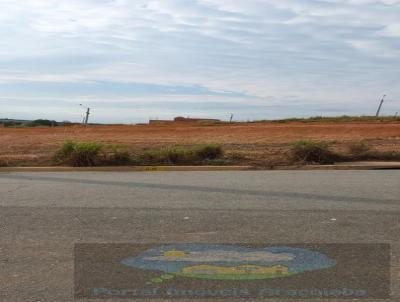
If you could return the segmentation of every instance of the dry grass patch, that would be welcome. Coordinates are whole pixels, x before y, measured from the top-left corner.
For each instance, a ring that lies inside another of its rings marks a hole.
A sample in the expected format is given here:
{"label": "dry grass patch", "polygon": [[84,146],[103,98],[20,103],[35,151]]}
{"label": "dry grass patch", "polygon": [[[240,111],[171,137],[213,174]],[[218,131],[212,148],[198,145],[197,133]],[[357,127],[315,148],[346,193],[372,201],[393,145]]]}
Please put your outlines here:
{"label": "dry grass patch", "polygon": [[298,162],[304,163],[323,164],[333,164],[338,159],[338,155],[329,150],[329,147],[327,143],[313,141],[307,140],[302,140],[294,143],[291,146],[290,154],[293,161]]}
{"label": "dry grass patch", "polygon": [[223,155],[223,150],[220,145],[212,144],[208,144],[195,147],[188,147],[178,146],[166,147],[156,150],[146,151],[139,155],[136,161],[138,164],[149,165],[181,164],[208,164],[212,163],[217,164]]}

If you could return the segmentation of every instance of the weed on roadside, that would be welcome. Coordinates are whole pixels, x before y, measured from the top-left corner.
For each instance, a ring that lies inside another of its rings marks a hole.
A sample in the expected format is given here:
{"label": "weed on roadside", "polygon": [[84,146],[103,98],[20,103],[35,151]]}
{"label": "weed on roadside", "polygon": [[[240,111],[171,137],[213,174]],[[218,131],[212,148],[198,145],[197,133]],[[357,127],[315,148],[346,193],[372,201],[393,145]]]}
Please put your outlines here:
{"label": "weed on roadside", "polygon": [[338,156],[329,150],[328,144],[322,142],[318,142],[307,140],[303,140],[295,142],[291,145],[290,150],[290,155],[292,160],[296,162],[310,163],[321,164],[333,164],[337,160]]}

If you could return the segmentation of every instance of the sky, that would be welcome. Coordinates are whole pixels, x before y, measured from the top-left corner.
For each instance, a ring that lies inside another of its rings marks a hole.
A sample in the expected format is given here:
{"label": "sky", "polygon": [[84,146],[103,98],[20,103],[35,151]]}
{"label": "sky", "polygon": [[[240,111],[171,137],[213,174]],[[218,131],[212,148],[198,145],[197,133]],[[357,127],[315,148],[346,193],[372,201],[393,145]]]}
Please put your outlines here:
{"label": "sky", "polygon": [[388,94],[381,114],[391,115],[400,110],[400,0],[123,0],[0,0],[0,118],[47,119],[81,121],[84,110],[79,103],[92,108],[91,122],[130,123],[145,122],[149,119],[170,119],[176,116],[205,117],[227,120],[232,112],[235,120],[273,119],[291,117],[350,115],[373,115],[383,94]]}

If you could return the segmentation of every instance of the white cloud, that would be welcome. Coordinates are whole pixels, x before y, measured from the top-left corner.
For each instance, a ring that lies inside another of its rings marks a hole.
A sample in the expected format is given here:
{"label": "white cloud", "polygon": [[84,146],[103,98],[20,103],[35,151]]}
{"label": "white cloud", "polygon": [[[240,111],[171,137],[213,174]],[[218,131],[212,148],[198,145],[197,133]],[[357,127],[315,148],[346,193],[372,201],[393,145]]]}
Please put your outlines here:
{"label": "white cloud", "polygon": [[[7,83],[24,82],[73,82],[100,81],[142,83],[161,85],[200,85],[211,90],[233,90],[266,99],[283,99],[294,94],[300,99],[323,103],[339,102],[350,100],[361,105],[365,100],[374,101],[383,91],[400,100],[400,88],[396,81],[400,67],[400,29],[398,19],[400,12],[400,1],[390,0],[304,0],[245,0],[136,0],[27,0],[20,2],[9,0],[0,0],[0,33],[2,37],[0,51],[0,94]],[[60,98],[66,97],[60,94],[53,97]],[[308,112],[306,106],[300,114]],[[38,97],[32,91],[32,98]],[[93,93],[92,97],[102,97]],[[136,95],[123,95],[130,98]]]}
{"label": "white cloud", "polygon": [[379,57],[392,59],[396,59],[400,57],[400,50],[398,49],[387,48],[378,41],[364,40],[352,40],[348,42],[350,43],[349,44],[356,49],[366,54],[372,55],[376,57]]}
{"label": "white cloud", "polygon": [[391,23],[393,24],[389,24],[380,32],[384,35],[389,37],[400,38],[400,23]]}

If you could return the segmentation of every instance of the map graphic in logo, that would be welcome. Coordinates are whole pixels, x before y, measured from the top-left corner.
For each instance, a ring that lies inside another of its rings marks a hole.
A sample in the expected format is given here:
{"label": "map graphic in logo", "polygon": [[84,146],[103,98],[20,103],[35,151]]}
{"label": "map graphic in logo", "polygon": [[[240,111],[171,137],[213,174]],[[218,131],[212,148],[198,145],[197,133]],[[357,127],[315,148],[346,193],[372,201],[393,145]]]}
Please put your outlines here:
{"label": "map graphic in logo", "polygon": [[294,275],[305,272],[326,269],[336,265],[336,261],[321,253],[306,249],[287,247],[277,247],[253,248],[231,245],[205,244],[169,244],[147,250],[136,256],[124,259],[120,262],[127,266],[141,269],[164,272],[165,274],[158,278],[150,280],[155,283],[159,283],[177,276],[192,278],[212,280],[257,280],[288,277]]}

